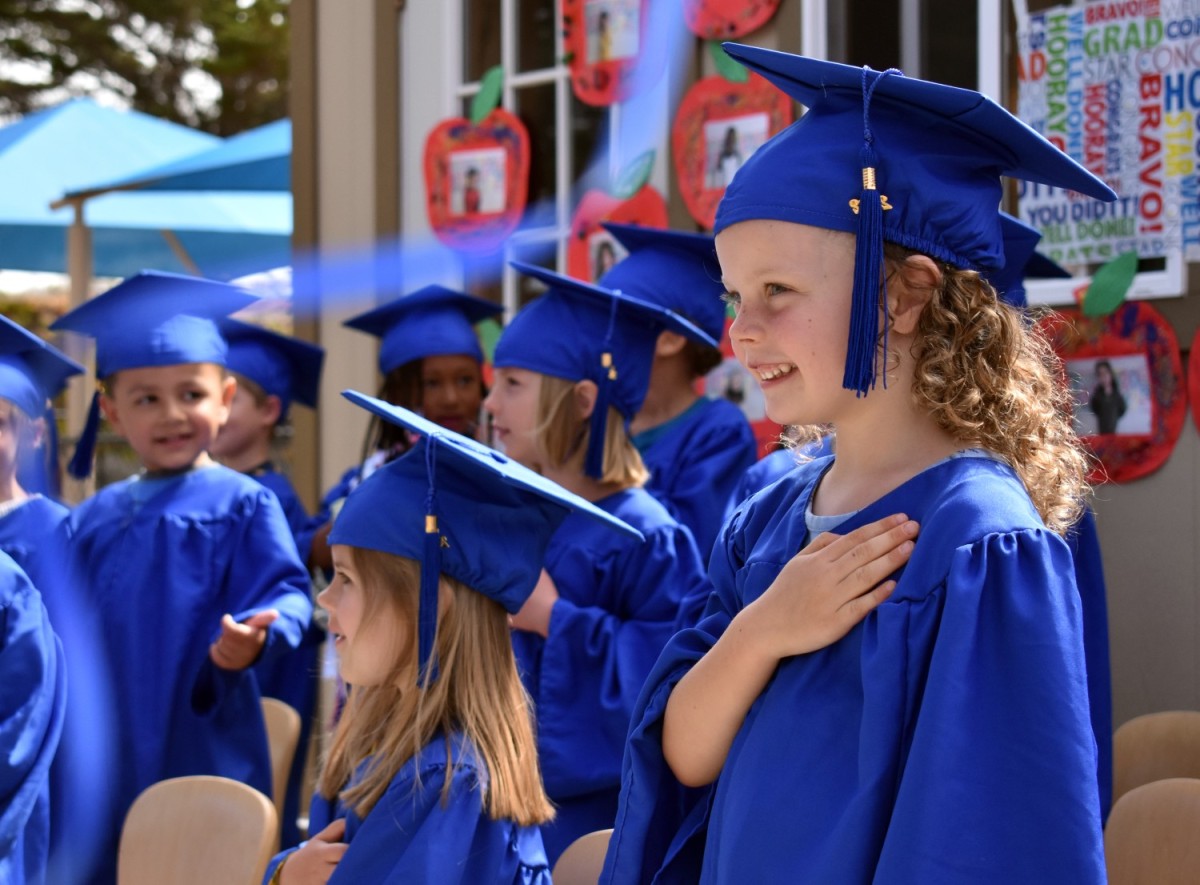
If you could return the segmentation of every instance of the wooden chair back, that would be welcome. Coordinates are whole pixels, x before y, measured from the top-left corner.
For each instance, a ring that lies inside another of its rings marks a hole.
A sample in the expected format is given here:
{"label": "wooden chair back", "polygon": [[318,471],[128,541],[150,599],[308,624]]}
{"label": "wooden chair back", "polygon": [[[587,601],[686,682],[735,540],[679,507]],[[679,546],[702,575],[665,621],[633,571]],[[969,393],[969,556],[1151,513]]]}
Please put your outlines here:
{"label": "wooden chair back", "polygon": [[1114,733],[1113,753],[1114,757],[1113,802],[1134,788],[1153,781],[1171,778],[1200,778],[1200,711],[1175,710],[1145,714],[1123,723]]}
{"label": "wooden chair back", "polygon": [[164,881],[177,885],[208,885],[215,882],[249,885],[260,882],[276,847],[278,823],[274,805],[266,796],[249,786],[224,777],[192,776],[164,780],[149,787],[136,799],[125,818],[120,841],[118,861],[118,885],[161,885]]}
{"label": "wooden chair back", "polygon": [[612,829],[606,829],[585,834],[574,841],[566,848],[555,863],[552,872],[552,879],[555,885],[596,885],[602,870]]}
{"label": "wooden chair back", "polygon": [[272,776],[272,799],[281,822],[289,778],[301,731],[301,720],[297,711],[285,702],[264,696],[261,700],[270,753]]}
{"label": "wooden chair back", "polygon": [[1200,780],[1188,778],[1173,778],[1153,781],[1129,790],[1113,806],[1105,828],[1105,856],[1110,885],[1192,885],[1200,881]]}

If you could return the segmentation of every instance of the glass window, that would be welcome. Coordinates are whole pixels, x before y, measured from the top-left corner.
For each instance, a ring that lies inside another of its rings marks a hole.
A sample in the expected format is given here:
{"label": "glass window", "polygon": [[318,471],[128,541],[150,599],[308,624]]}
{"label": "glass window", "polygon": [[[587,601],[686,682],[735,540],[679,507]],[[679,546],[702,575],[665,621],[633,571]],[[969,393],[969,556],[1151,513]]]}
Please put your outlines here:
{"label": "glass window", "polygon": [[462,7],[463,35],[463,81],[468,83],[478,81],[487,70],[501,63],[501,33],[500,20],[501,10],[499,2],[464,2]]}
{"label": "glass window", "polygon": [[517,37],[516,46],[517,55],[516,68],[521,72],[555,67],[559,45],[557,21],[556,0],[516,0]]}

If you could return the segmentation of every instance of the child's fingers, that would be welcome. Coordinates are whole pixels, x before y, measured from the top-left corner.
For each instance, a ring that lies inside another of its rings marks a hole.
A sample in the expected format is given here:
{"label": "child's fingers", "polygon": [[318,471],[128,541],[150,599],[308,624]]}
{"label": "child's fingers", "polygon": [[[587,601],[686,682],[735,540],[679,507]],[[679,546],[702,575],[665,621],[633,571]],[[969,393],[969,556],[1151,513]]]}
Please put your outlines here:
{"label": "child's fingers", "polygon": [[345,818],[338,818],[333,821],[318,833],[310,838],[314,840],[329,842],[341,842],[345,833]]}
{"label": "child's fingers", "polygon": [[272,609],[267,609],[255,613],[241,622],[244,626],[255,628],[266,628],[279,618],[279,611]]}
{"label": "child's fingers", "polygon": [[883,550],[876,556],[851,568],[838,583],[842,595],[847,598],[858,597],[881,582],[890,574],[907,562],[915,546],[911,539],[906,539],[894,546]]}
{"label": "child's fingers", "polygon": [[[854,569],[886,555],[892,550],[915,538],[919,531],[919,526],[915,521],[905,520],[894,525],[889,517],[888,524],[885,528],[876,523],[877,531],[863,535],[854,545],[837,551],[838,563],[846,570]],[[843,540],[852,539],[856,533],[850,533]]]}
{"label": "child's fingers", "polygon": [[835,535],[833,543],[836,547],[832,552],[838,557],[849,554],[862,545],[879,536],[884,535],[909,522],[908,516],[902,514],[894,514],[864,525],[844,535]]}

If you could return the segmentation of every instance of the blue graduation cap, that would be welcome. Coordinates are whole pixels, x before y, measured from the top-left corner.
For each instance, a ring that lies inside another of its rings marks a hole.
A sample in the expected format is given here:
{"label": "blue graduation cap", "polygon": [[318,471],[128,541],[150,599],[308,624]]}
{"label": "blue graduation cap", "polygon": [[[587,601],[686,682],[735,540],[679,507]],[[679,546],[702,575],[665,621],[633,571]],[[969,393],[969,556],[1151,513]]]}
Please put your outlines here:
{"label": "blue graduation cap", "polygon": [[1005,256],[1004,267],[985,276],[996,290],[1001,300],[1014,307],[1023,309],[1027,306],[1026,293],[1024,283],[1027,278],[1066,278],[1071,276],[1069,272],[1051,260],[1035,251],[1042,234],[1037,229],[1027,225],[1007,213],[1001,212],[1000,218]]}
{"label": "blue graduation cap", "polygon": [[[253,304],[257,298],[232,285],[201,278],[153,271],[142,271],[67,313],[52,324],[50,329],[70,331],[96,339],[96,376],[103,380],[122,370],[193,363],[225,365],[227,346],[214,321]],[[93,398],[86,425],[67,470],[80,479],[89,475],[99,424],[98,396]]]}
{"label": "blue graduation cap", "polygon": [[382,338],[379,359],[380,370],[385,375],[405,363],[431,356],[464,354],[482,362],[484,357],[473,325],[487,318],[500,316],[504,309],[498,304],[438,285],[430,285],[345,321],[345,326]]}
{"label": "blue graduation cap", "polygon": [[603,226],[630,252],[598,281],[600,285],[669,309],[691,320],[718,343],[724,335],[726,308],[721,296],[725,290],[711,235],[604,222]]}
{"label": "blue graduation cap", "polygon": [[763,145],[741,166],[719,205],[714,228],[717,233],[741,221],[767,218],[857,234],[857,243],[851,323],[844,386],[864,395],[875,385],[883,241],[893,242],[964,269],[993,272],[1005,264],[998,211],[1002,195],[1001,176],[1010,176],[1071,190],[1109,202],[1117,197],[1107,185],[1006,110],[978,92],[909,78],[894,70],[880,72],[737,44],[725,44],[726,53],[810,109],[801,119]]}
{"label": "blue graduation cap", "polygon": [[[629,525],[498,452],[432,422],[411,411],[354,391],[343,391],[344,397],[387,421],[410,431],[419,438],[412,449],[372,474],[348,496],[329,535],[329,543],[371,549],[416,560],[421,567],[418,625],[418,649],[421,682],[432,659],[436,629],[438,574],[444,574],[498,602],[510,613],[517,613],[539,579],[550,537],[569,513],[578,512],[641,539],[641,534]],[[437,678],[435,661],[429,678]]]}
{"label": "blue graduation cap", "polygon": [[696,325],[661,306],[515,260],[510,264],[521,273],[547,284],[547,292],[521,310],[505,328],[496,346],[493,362],[496,368],[516,367],[573,381],[590,380],[596,383],[599,391],[591,419],[591,430],[584,471],[596,479],[602,475],[605,430],[610,404],[624,417],[626,424],[638,411],[647,392],[658,334],[666,329],[715,348],[716,342]]}
{"label": "blue graduation cap", "polygon": [[63,389],[68,379],[85,371],[84,367],[68,357],[36,335],[4,316],[0,314],[0,396],[10,401],[29,417],[42,417],[46,410],[46,403]]}
{"label": "blue graduation cap", "polygon": [[313,409],[317,406],[320,377],[325,350],[313,344],[280,334],[260,326],[231,319],[224,319],[219,322],[220,330],[228,345],[226,365],[229,369],[251,380],[268,394],[278,397],[281,402],[281,417],[287,414],[290,403],[294,400]]}

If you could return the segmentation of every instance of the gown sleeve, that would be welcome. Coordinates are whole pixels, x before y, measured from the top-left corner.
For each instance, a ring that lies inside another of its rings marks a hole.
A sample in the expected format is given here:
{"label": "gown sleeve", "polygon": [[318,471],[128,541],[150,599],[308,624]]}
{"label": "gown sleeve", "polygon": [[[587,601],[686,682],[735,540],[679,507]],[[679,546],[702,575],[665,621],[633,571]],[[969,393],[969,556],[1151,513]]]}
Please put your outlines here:
{"label": "gown sleeve", "polygon": [[454,772],[446,802],[442,802],[444,770],[425,770],[418,788],[410,777],[397,779],[363,821],[328,885],[347,885],[370,882],[379,885],[405,885],[418,882],[471,885],[486,882],[550,885],[550,873],[543,853],[530,864],[528,855],[522,858],[523,837],[536,839],[540,850],[540,835],[514,832],[518,829],[512,822],[491,820],[483,810],[482,795],[475,772],[461,767]]}
{"label": "gown sleeve", "polygon": [[[258,488],[244,504],[246,510],[241,521],[242,531],[230,540],[236,545],[224,579],[228,588],[227,606],[235,621],[242,621],[261,610],[274,609],[280,614],[266,631],[266,641],[255,663],[270,662],[297,648],[311,621],[312,613],[308,574],[298,557],[293,539],[277,499],[268,489]],[[217,667],[206,654],[193,687],[193,709],[200,715],[219,705],[226,694],[249,671],[230,671]],[[220,631],[216,624],[211,638],[214,642]]]}
{"label": "gown sleeve", "polygon": [[49,843],[49,771],[62,730],[65,707],[65,666],[61,644],[50,623],[39,593],[10,558],[0,554],[0,881],[15,883],[40,882],[45,873]]}
{"label": "gown sleeve", "polygon": [[591,604],[574,603],[565,591],[553,608],[548,635],[544,643],[534,700],[537,711],[539,756],[548,794],[560,799],[615,787],[619,782],[621,759],[635,702],[649,672],[672,634],[681,596],[705,580],[690,532],[678,524],[650,531],[644,544],[631,546],[601,562],[576,566],[603,571],[602,576],[553,574],[556,581],[597,580],[606,585],[616,598],[590,600]]}
{"label": "gown sleeve", "polygon": [[[1096,777],[1096,750],[1089,717],[1080,607],[1070,552],[1063,540],[1042,528],[994,535],[956,551],[943,586],[928,599],[880,607],[878,619],[868,619],[863,637],[864,685],[877,698],[864,697],[863,758],[876,758],[880,773],[888,771],[887,758],[904,757],[889,819],[878,823],[886,830],[873,878],[888,883],[1017,882],[1101,882],[1105,878]],[[870,746],[870,733],[887,734],[886,719],[899,716],[905,724],[899,746]],[[902,710],[888,697],[907,699]]]}
{"label": "gown sleeve", "polygon": [[622,765],[619,807],[600,883],[689,882],[698,882],[704,843],[704,830],[713,786],[690,790],[677,781],[662,754],[662,726],[667,702],[674,687],[719,639],[741,606],[734,591],[738,555],[736,514],[725,526],[717,542],[709,567],[709,577],[717,589],[710,597],[702,619],[696,626],[675,634],[653,668],[635,705]]}

